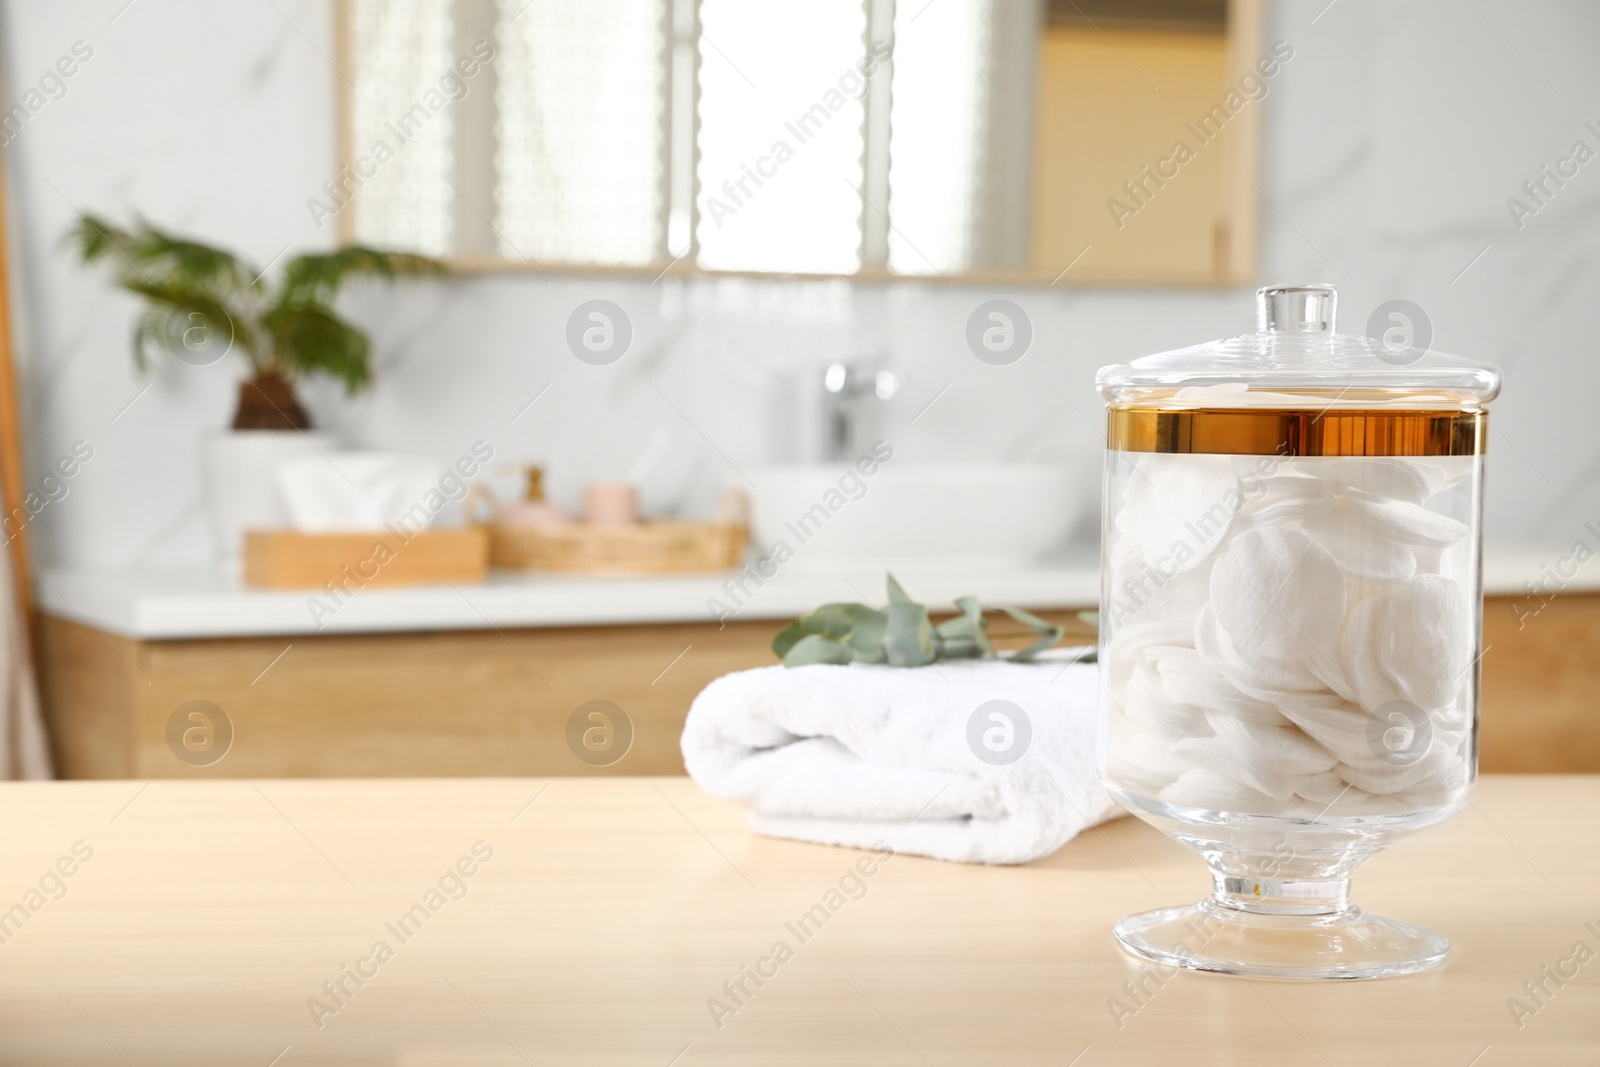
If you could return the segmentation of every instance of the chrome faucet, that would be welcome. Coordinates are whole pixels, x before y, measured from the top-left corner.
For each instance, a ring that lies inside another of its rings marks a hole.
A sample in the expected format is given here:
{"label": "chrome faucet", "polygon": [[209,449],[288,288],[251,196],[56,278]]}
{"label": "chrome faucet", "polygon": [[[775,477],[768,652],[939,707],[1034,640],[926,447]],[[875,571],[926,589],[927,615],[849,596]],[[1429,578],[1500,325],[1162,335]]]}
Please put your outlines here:
{"label": "chrome faucet", "polygon": [[856,402],[861,398],[870,395],[881,401],[889,400],[903,388],[904,380],[900,375],[888,370],[869,372],[853,364],[834,362],[826,367],[822,378],[826,440],[826,459],[831,462],[850,460],[856,448]]}

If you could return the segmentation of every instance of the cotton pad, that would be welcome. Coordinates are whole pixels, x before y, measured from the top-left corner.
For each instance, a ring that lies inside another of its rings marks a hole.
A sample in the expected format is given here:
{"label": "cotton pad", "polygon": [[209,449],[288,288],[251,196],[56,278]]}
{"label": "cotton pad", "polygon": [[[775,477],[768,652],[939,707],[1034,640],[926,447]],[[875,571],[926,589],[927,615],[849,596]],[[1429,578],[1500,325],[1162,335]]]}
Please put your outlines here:
{"label": "cotton pad", "polygon": [[1201,710],[1171,697],[1163,686],[1155,668],[1147,663],[1141,663],[1134,671],[1129,683],[1127,693],[1130,718],[1168,736],[1185,736],[1206,728],[1204,716]]}
{"label": "cotton pad", "polygon": [[1420,504],[1443,485],[1446,475],[1439,465],[1412,459],[1377,457],[1319,457],[1299,461],[1295,468],[1297,472],[1314,473],[1340,486],[1342,492],[1359,494],[1377,499],[1391,499]]}
{"label": "cotton pad", "polygon": [[1338,760],[1333,754],[1293,725],[1253,727],[1222,713],[1212,711],[1206,718],[1218,738],[1231,744],[1234,749],[1253,762],[1281,773],[1293,775],[1313,774],[1331,769]]}
{"label": "cotton pad", "polygon": [[1281,809],[1281,803],[1268,794],[1239,783],[1230,777],[1202,768],[1195,768],[1186,772],[1169,786],[1161,790],[1157,798],[1169,804],[1208,810],[1268,813]]}
{"label": "cotton pad", "polygon": [[1119,731],[1120,743],[1107,753],[1107,769],[1119,777],[1144,782],[1153,795],[1194,767],[1193,763],[1173,751],[1169,739],[1155,732],[1138,728],[1134,724],[1125,722]]}
{"label": "cotton pad", "polygon": [[1347,795],[1351,788],[1337,772],[1337,767],[1327,771],[1299,776],[1295,784],[1295,795],[1318,806],[1317,817],[1327,814]]}
{"label": "cotton pad", "polygon": [[1453,771],[1453,754],[1440,749],[1431,749],[1417,762],[1405,764],[1390,764],[1374,757],[1363,760],[1344,761],[1339,765],[1338,772],[1354,786],[1370,793],[1382,795],[1403,793],[1419,786],[1425,786],[1429,780],[1438,781],[1442,774]]}
{"label": "cotton pad", "polygon": [[[1195,648],[1200,660],[1218,673],[1230,684],[1249,697],[1274,704],[1299,692],[1316,690],[1321,685],[1311,673],[1292,661],[1270,661],[1259,658],[1249,664],[1234,648],[1227,635],[1218,623],[1213,608],[1208,603],[1197,615],[1193,629]],[[1263,676],[1269,669],[1273,678]],[[1294,685],[1284,685],[1283,681],[1292,681]]]}
{"label": "cotton pad", "polygon": [[1407,544],[1440,547],[1452,544],[1466,536],[1468,529],[1464,523],[1415,504],[1402,501],[1371,501],[1350,497],[1349,504],[1358,514],[1358,520],[1366,526],[1370,538],[1377,540],[1393,539]]}
{"label": "cotton pad", "polygon": [[1362,707],[1348,703],[1339,703],[1330,707],[1312,708],[1286,708],[1282,713],[1330,752],[1341,759],[1359,759],[1372,753],[1369,739],[1370,717]]}
{"label": "cotton pad", "polygon": [[1300,467],[1289,473],[1276,474],[1265,478],[1262,482],[1265,492],[1273,496],[1289,496],[1305,499],[1329,499],[1336,493],[1336,483],[1310,473],[1304,473],[1308,468]]}
{"label": "cotton pad", "polygon": [[1224,713],[1259,726],[1281,726],[1287,721],[1273,703],[1246,695],[1214,669],[1205,663],[1194,649],[1169,648],[1151,651],[1167,696],[1180,702]]}
{"label": "cotton pad", "polygon": [[1236,651],[1248,662],[1253,657],[1287,660],[1303,657],[1337,631],[1347,605],[1344,578],[1330,553],[1302,531],[1284,528],[1248,529],[1232,539],[1213,569],[1210,585],[1211,610]]}
{"label": "cotton pad", "polygon": [[1411,577],[1417,570],[1417,557],[1411,545],[1393,539],[1375,536],[1371,528],[1364,523],[1365,516],[1352,498],[1341,498],[1328,508],[1303,516],[1303,528],[1332,555],[1342,570],[1350,576],[1369,582],[1392,582]]}
{"label": "cotton pad", "polygon": [[[1107,590],[1110,631],[1103,684],[1114,717],[1107,770],[1135,791],[1179,806],[1314,818],[1332,806],[1345,816],[1416,810],[1443,799],[1469,759],[1470,694],[1467,685],[1475,637],[1466,587],[1453,574],[1473,563],[1466,524],[1434,510],[1460,476],[1448,464],[1379,457],[1292,458],[1149,455],[1126,482],[1124,506],[1115,517],[1107,556],[1117,584]],[[1393,700],[1406,700],[1429,712],[1432,738],[1422,759],[1394,764],[1373,749],[1374,712]]]}
{"label": "cotton pad", "polygon": [[[1214,736],[1196,736],[1177,741],[1175,747],[1179,754],[1193,761],[1196,766],[1250,790],[1282,801],[1294,794],[1295,776],[1250,753],[1242,751],[1228,740]],[[1276,811],[1276,805],[1255,809],[1262,814]]]}
{"label": "cotton pad", "polygon": [[1124,501],[1115,521],[1116,529],[1127,538],[1146,564],[1173,573],[1184,572],[1206,559],[1222,541],[1244,501],[1234,469],[1226,457],[1144,455],[1128,478]]}
{"label": "cotton pad", "polygon": [[1387,616],[1390,599],[1386,593],[1365,599],[1357,604],[1346,621],[1340,643],[1340,657],[1345,678],[1349,680],[1356,701],[1370,712],[1399,697],[1398,688],[1382,668],[1378,652],[1379,636],[1388,631]]}
{"label": "cotton pad", "polygon": [[1333,505],[1335,498],[1304,496],[1296,494],[1274,494],[1264,497],[1260,502],[1247,505],[1238,518],[1237,525],[1244,527],[1260,527],[1294,525],[1308,522]]}
{"label": "cotton pad", "polygon": [[1463,590],[1453,579],[1439,575],[1424,575],[1407,582],[1390,594],[1380,630],[1374,637],[1371,648],[1382,669],[1394,685],[1401,697],[1429,710],[1445,707],[1460,689],[1471,662],[1473,643],[1472,613]]}

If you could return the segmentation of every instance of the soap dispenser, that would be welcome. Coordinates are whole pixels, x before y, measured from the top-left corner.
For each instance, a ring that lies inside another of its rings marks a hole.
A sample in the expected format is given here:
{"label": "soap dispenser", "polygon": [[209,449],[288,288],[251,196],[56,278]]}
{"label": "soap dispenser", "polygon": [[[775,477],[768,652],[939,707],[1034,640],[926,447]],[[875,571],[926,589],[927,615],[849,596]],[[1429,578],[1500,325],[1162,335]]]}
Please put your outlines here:
{"label": "soap dispenser", "polygon": [[522,466],[525,482],[524,499],[502,507],[496,518],[498,524],[516,526],[537,526],[569,523],[571,518],[566,511],[546,500],[543,481],[544,469],[535,463]]}

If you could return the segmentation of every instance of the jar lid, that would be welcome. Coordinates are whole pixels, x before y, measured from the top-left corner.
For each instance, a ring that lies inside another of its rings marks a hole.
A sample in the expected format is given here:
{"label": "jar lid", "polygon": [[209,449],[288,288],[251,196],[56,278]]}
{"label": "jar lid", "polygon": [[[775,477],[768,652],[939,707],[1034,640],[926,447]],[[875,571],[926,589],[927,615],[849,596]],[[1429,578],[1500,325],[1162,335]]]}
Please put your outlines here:
{"label": "jar lid", "polygon": [[1431,331],[1420,309],[1408,304],[1391,312],[1378,338],[1346,335],[1335,332],[1337,292],[1333,285],[1271,285],[1257,291],[1258,327],[1255,333],[1156,354],[1100,369],[1095,382],[1103,398],[1115,405],[1133,402],[1169,410],[1196,407],[1216,409],[1265,408],[1364,408],[1401,406],[1416,409],[1476,411],[1498,394],[1501,378],[1497,368],[1431,350]]}

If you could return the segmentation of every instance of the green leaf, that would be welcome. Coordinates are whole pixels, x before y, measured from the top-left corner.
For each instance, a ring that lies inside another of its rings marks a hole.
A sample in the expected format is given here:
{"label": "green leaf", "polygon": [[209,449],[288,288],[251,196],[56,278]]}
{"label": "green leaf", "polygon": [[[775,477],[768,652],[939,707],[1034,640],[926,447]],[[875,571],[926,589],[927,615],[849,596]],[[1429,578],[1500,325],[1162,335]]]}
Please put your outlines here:
{"label": "green leaf", "polygon": [[353,277],[375,277],[390,281],[401,276],[442,275],[449,271],[442,262],[420,255],[387,251],[366,246],[352,245],[327,253],[309,253],[292,258],[285,267],[278,307],[310,302],[330,302],[346,282]]}
{"label": "green leaf", "polygon": [[1062,632],[1058,631],[1043,636],[1028,647],[1011,653],[1007,658],[1014,662],[1028,662],[1034,659],[1040,653],[1058,644],[1062,636]]}
{"label": "green leaf", "polygon": [[1065,627],[1053,624],[1024,609],[1008,607],[999,608],[1013,619],[1028,626],[1040,635],[1039,639],[1024,649],[1012,653],[1008,658],[1015,662],[1025,662],[1031,660],[1041,652],[1058,644],[1065,633]]}
{"label": "green leaf", "polygon": [[271,309],[263,318],[262,324],[271,340],[276,359],[294,375],[324,373],[343,381],[347,392],[355,393],[371,382],[371,371],[368,357],[370,344],[365,334],[325,306],[316,303]]}
{"label": "green leaf", "polygon": [[804,636],[787,651],[783,658],[783,665],[788,668],[814,664],[830,664],[843,665],[852,662],[853,654],[848,645],[817,633],[811,633]]}
{"label": "green leaf", "polygon": [[1047,632],[1058,628],[1053,624],[1026,610],[1021,608],[1003,606],[999,609],[1017,621],[1040,633]]}
{"label": "green leaf", "polygon": [[166,343],[165,319],[175,313],[200,315],[217,330],[225,321],[231,328],[236,348],[251,361],[257,375],[270,372],[294,376],[324,374],[337,378],[353,393],[371,382],[370,342],[362,331],[335,313],[331,302],[348,278],[365,276],[388,280],[409,275],[448,274],[445,264],[425,256],[357,245],[325,253],[306,253],[290,260],[275,291],[261,280],[264,274],[228,250],[162,231],[141,220],[125,229],[93,215],[82,215],[65,238],[85,264],[108,264],[118,285],[145,298],[150,306],[134,330],[135,358],[140,367]]}
{"label": "green leaf", "polygon": [[771,644],[771,649],[781,661],[787,654],[807,633],[801,621],[796,621],[787,626],[775,636]]}
{"label": "green leaf", "polygon": [[959,617],[967,623],[962,635],[968,636],[978,645],[984,656],[993,656],[995,651],[987,633],[987,620],[984,615],[981,605],[975,597],[963,596],[955,599],[954,604],[964,613]]}
{"label": "green leaf", "polygon": [[1087,610],[1078,612],[1076,617],[1090,627],[1097,630],[1099,629],[1099,610]]}
{"label": "green leaf", "polygon": [[[980,603],[970,595],[955,599],[959,614],[933,626],[926,607],[911,600],[891,573],[885,577],[890,602],[882,611],[860,604],[831,602],[785,627],[772,641],[773,652],[789,667],[808,663],[885,662],[894,667],[922,667],[943,659],[996,658],[1025,662],[1060,642],[1066,629],[1021,608],[1000,608],[1039,636],[1033,644],[1017,652],[997,653],[987,633],[988,620]],[[1092,662],[1093,651],[1079,659]]]}
{"label": "green leaf", "polygon": [[860,662],[881,662],[884,657],[883,640],[887,625],[886,617],[882,612],[862,604],[841,603],[826,605],[809,618],[816,621],[817,631],[846,644],[851,648],[854,658]]}
{"label": "green leaf", "polygon": [[846,638],[856,661],[866,663],[881,663],[885,660],[884,639],[887,629],[887,619],[882,612],[860,604],[860,611],[856,616],[856,624]]}
{"label": "green leaf", "polygon": [[127,287],[127,279],[134,278],[149,284],[170,283],[196,288],[241,292],[249,288],[255,272],[236,256],[224,249],[173,235],[155,228],[141,220],[129,231],[91,215],[83,215],[68,236],[85,264],[105,260],[117,271],[119,283]]}
{"label": "green leaf", "polygon": [[773,640],[773,650],[781,659],[807,635],[818,635],[841,644],[849,649],[855,661],[871,663],[882,662],[884,655],[882,644],[886,623],[883,613],[865,605],[850,603],[835,603],[825,605],[787,627]]}
{"label": "green leaf", "polygon": [[919,604],[891,602],[885,610],[887,629],[883,643],[887,663],[893,666],[924,666],[934,661],[937,654],[936,637],[925,607]]}
{"label": "green leaf", "polygon": [[838,638],[847,634],[854,628],[856,611],[864,609],[863,605],[847,603],[829,603],[821,606],[814,612],[804,618],[808,631]]}
{"label": "green leaf", "polygon": [[134,350],[136,365],[142,370],[147,369],[151,357],[168,351],[174,318],[181,319],[180,328],[196,321],[206,329],[231,338],[237,348],[248,355],[253,350],[254,340],[239,326],[242,315],[228,304],[213,290],[170,279],[150,280],[140,277],[122,279],[123,287],[145,298],[148,303],[136,323],[134,333]]}

